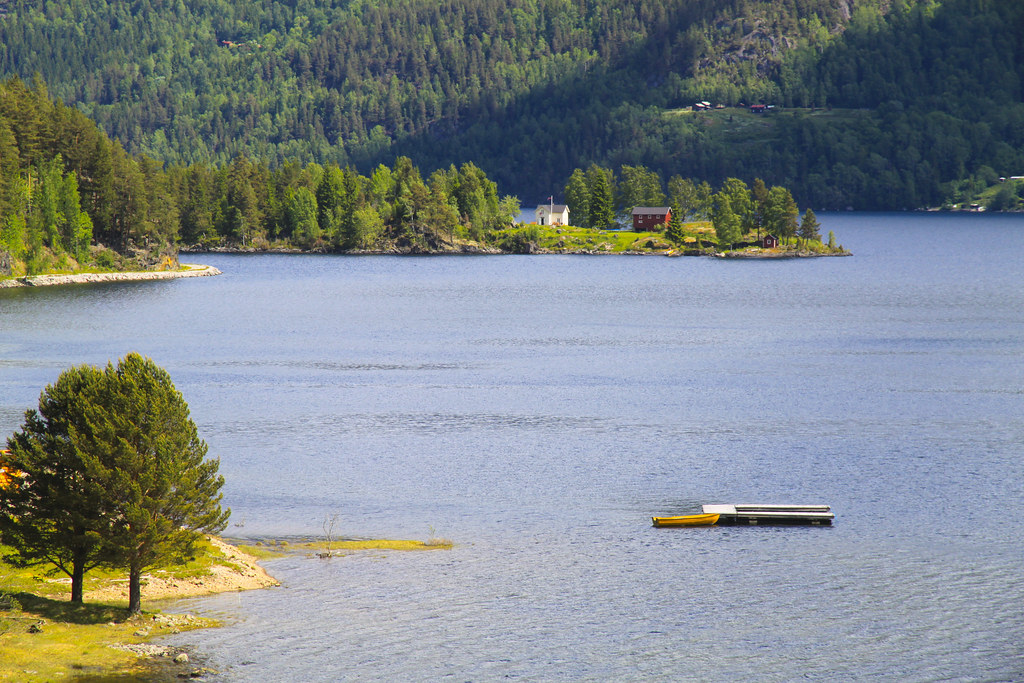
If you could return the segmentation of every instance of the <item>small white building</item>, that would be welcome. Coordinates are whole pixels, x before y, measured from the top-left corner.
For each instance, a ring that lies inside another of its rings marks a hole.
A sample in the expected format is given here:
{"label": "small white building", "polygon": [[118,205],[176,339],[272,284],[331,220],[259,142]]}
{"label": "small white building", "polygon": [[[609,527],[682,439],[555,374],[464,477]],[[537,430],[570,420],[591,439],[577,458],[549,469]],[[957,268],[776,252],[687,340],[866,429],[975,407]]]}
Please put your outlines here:
{"label": "small white building", "polygon": [[536,210],[536,221],[538,225],[565,226],[569,225],[569,210],[567,205],[555,204],[539,205]]}

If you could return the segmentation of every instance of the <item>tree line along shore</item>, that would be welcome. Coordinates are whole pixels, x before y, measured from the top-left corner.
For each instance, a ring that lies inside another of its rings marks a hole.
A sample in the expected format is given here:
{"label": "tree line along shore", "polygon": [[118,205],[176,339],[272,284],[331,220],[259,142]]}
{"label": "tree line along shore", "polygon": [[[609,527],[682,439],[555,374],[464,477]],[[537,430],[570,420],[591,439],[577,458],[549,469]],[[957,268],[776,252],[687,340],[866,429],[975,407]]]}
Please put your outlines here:
{"label": "tree line along shore", "polygon": [[[319,252],[391,253],[518,253],[533,242],[514,221],[520,210],[519,198],[500,194],[496,183],[471,161],[425,174],[407,157],[398,157],[391,166],[380,164],[367,176],[348,166],[288,163],[275,167],[239,155],[227,165],[165,165],[147,157],[129,155],[81,112],[49,97],[44,83],[27,84],[13,77],[0,84],[0,279],[56,273],[175,270],[179,250],[229,249],[252,250],[289,249]],[[700,223],[710,222],[718,248],[727,248],[752,229],[776,230],[781,239],[796,239],[798,210],[788,189],[728,178],[716,193],[707,182],[675,176],[666,180],[646,167],[623,165],[617,171],[593,165],[573,172],[561,190],[579,228],[602,230],[618,226],[633,206],[671,205],[677,223],[657,230],[676,248],[698,239]],[[648,250],[643,239],[629,248],[634,251]],[[801,240],[814,241],[811,232]]]}

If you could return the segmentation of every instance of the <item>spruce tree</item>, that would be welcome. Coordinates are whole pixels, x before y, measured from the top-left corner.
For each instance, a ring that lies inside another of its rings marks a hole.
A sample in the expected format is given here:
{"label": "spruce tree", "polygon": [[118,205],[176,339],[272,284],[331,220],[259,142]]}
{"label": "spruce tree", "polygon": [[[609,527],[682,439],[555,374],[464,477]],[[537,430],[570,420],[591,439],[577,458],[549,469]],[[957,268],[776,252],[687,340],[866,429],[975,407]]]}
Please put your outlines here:
{"label": "spruce tree", "polygon": [[611,226],[615,219],[613,186],[610,177],[612,171],[593,165],[587,170],[587,176],[590,194],[589,209],[589,227],[599,229],[605,229]]}
{"label": "spruce tree", "polygon": [[340,235],[340,226],[336,209],[342,204],[345,193],[343,172],[336,166],[327,166],[316,189],[317,220],[321,234],[327,239],[339,244],[344,241]]}
{"label": "spruce tree", "polygon": [[666,238],[676,245],[681,245],[684,243],[685,233],[683,228],[682,211],[677,205],[673,205],[670,210],[670,216],[666,232]]}

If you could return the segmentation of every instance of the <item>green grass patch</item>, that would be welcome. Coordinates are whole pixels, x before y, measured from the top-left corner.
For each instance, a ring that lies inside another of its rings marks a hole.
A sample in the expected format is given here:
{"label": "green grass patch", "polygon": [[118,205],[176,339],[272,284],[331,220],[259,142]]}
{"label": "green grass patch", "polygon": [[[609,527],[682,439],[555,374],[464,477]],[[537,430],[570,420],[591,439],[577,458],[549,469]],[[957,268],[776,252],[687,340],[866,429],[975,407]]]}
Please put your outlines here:
{"label": "green grass patch", "polygon": [[754,114],[744,107],[728,107],[702,111],[693,111],[688,108],[663,111],[663,117],[667,120],[677,121],[680,125],[703,131],[710,140],[735,145],[750,145],[765,144],[775,140],[774,128],[782,120],[800,117],[850,125],[872,115],[871,110],[863,109],[776,108],[764,114]]}
{"label": "green grass patch", "polygon": [[281,558],[288,554],[286,550],[287,545],[283,546],[265,545],[261,543],[256,545],[244,544],[233,544],[242,551],[250,555],[258,560],[267,560]]}
{"label": "green grass patch", "polygon": [[[679,247],[669,242],[664,233],[656,232],[637,232],[626,230],[609,230],[589,229],[573,226],[540,226],[533,223],[495,232],[494,241],[510,251],[528,253],[527,245],[532,245],[538,250],[550,253],[653,253],[662,254],[677,251]],[[689,236],[687,241],[693,246],[699,238],[707,240],[713,231],[707,222],[695,222],[684,225]]]}
{"label": "green grass patch", "polygon": [[[191,618],[187,621],[160,618],[150,610],[129,619],[126,601],[90,601],[89,592],[126,579],[124,571],[93,569],[85,578],[86,603],[77,605],[70,602],[70,579],[43,566],[20,568],[0,561],[0,683],[69,680],[127,683],[176,680],[181,668],[172,669],[167,660],[143,657],[110,646],[117,644],[138,644],[170,633],[218,625],[211,619]],[[205,538],[198,544],[196,557],[180,565],[149,572],[153,574],[182,578],[208,575],[214,564],[232,565]],[[10,548],[0,545],[0,557],[10,553]]]}
{"label": "green grass patch", "polygon": [[30,683],[61,680],[79,680],[127,683],[176,680],[180,669],[172,671],[168,661],[140,657],[134,653],[110,647],[115,644],[140,644],[152,638],[216,624],[211,620],[193,619],[188,622],[159,619],[150,613],[129,619],[126,608],[105,604],[74,605],[67,601],[21,592],[5,594],[0,602],[0,682]]}

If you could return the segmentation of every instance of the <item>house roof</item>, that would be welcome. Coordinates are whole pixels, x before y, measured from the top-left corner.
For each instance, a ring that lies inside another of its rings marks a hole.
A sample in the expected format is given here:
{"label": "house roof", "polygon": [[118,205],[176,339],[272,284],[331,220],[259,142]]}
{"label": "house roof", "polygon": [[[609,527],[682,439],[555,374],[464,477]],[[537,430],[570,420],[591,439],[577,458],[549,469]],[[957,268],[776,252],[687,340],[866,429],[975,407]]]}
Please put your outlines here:
{"label": "house roof", "polygon": [[548,204],[549,205],[539,205],[537,208],[538,211],[542,209],[550,209],[552,213],[562,213],[567,211],[568,209],[567,205],[557,204],[552,205]]}
{"label": "house roof", "polygon": [[632,215],[645,214],[656,214],[667,215],[670,211],[671,207],[663,206],[665,207],[641,207],[637,206],[632,211]]}

